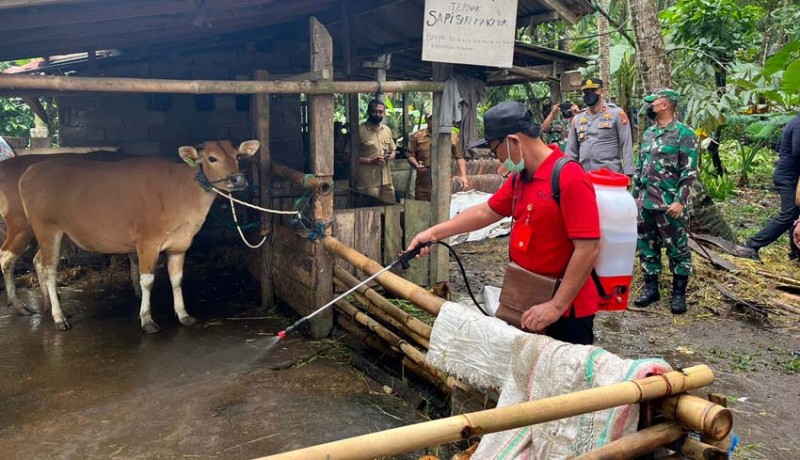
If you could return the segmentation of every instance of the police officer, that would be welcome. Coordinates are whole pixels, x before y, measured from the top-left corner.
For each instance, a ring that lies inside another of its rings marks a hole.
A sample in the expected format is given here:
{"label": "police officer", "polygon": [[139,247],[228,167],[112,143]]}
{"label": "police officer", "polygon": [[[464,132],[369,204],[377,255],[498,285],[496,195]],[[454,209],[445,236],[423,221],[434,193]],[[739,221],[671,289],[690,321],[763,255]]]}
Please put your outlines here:
{"label": "police officer", "polygon": [[679,99],[678,93],[670,89],[662,89],[644,98],[648,105],[647,114],[650,119],[655,121],[644,133],[640,146],[634,179],[633,194],[639,209],[637,246],[644,275],[645,285],[643,292],[633,303],[641,308],[659,300],[659,277],[661,270],[661,248],[665,245],[673,277],[671,312],[678,315],[686,312],[686,288],[692,268],[687,231],[689,224],[685,209],[690,193],[691,185],[696,178],[697,142],[694,131],[675,118],[675,109]]}
{"label": "police officer", "polygon": [[[569,134],[570,123],[574,115],[580,111],[577,105],[567,101],[560,104],[554,104],[550,112],[541,125],[542,132],[547,134],[547,139],[548,143],[557,144],[562,152],[566,152],[568,134]],[[558,119],[557,116],[560,112],[562,118]]]}
{"label": "police officer", "polygon": [[617,106],[603,99],[605,94],[602,80],[595,78],[586,78],[581,87],[586,108],[577,114],[570,126],[566,154],[579,162],[586,171],[596,170],[606,168],[619,173],[623,173],[629,176],[633,174],[634,167],[633,160],[633,149],[629,121],[624,111]]}

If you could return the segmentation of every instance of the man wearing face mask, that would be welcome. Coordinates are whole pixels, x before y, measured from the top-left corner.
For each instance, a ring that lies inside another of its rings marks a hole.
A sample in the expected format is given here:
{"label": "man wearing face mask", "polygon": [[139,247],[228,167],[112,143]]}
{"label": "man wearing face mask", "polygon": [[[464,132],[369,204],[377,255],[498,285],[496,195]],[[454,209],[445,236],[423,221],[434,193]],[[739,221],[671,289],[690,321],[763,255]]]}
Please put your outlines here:
{"label": "man wearing face mask", "polygon": [[690,193],[691,185],[696,178],[697,142],[694,131],[675,118],[675,110],[680,96],[675,90],[662,89],[644,98],[648,104],[647,115],[654,123],[645,131],[641,142],[632,192],[639,210],[637,247],[644,276],[645,285],[642,294],[633,301],[636,306],[645,307],[659,300],[659,278],[661,270],[661,248],[665,245],[673,277],[671,309],[673,314],[686,313],[686,288],[692,267],[687,231],[689,224],[685,209]]}
{"label": "man wearing face mask", "polygon": [[[548,135],[548,142],[557,144],[562,151],[566,151],[570,123],[574,115],[580,111],[576,104],[566,101],[560,104],[554,104],[550,112],[543,122],[541,127],[542,131]],[[561,114],[561,119],[556,118],[559,113]]]}
{"label": "man wearing face mask", "polygon": [[633,147],[629,122],[626,114],[621,108],[609,102],[603,101],[604,93],[602,80],[595,78],[586,78],[581,87],[586,108],[577,114],[570,126],[566,154],[580,163],[586,171],[590,171],[607,168],[613,171],[631,176],[634,170],[633,155]]}
{"label": "man wearing face mask", "polygon": [[[578,344],[593,344],[593,320],[598,308],[598,294],[590,275],[599,251],[600,228],[595,192],[584,170],[573,161],[564,165],[560,175],[560,202],[556,203],[552,194],[551,176],[557,160],[565,156],[556,144],[546,145],[540,138],[540,127],[534,123],[532,113],[524,104],[517,102],[502,102],[484,113],[485,141],[495,156],[504,163],[512,175],[487,202],[469,208],[452,219],[436,225],[416,235],[408,249],[421,243],[438,240],[485,227],[507,216],[513,216],[514,222],[509,243],[509,258],[527,271],[562,280],[553,298],[549,301],[531,306],[522,316],[521,323],[527,331],[543,333],[558,340]],[[427,255],[431,248],[424,248],[420,254]]]}
{"label": "man wearing face mask", "polygon": [[373,100],[368,103],[367,113],[368,117],[366,121],[359,126],[359,165],[357,173],[357,184],[366,194],[376,197],[387,203],[396,203],[396,198],[389,166],[389,162],[395,158],[396,152],[396,146],[390,128],[382,123],[385,112],[385,104],[378,100]]}

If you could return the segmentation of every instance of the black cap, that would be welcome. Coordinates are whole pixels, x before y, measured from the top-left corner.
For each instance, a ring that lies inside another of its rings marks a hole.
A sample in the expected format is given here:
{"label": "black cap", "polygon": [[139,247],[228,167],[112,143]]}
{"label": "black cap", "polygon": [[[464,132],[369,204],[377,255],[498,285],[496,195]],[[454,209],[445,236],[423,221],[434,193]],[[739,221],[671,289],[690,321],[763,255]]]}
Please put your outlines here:
{"label": "black cap", "polygon": [[533,115],[530,109],[524,104],[520,102],[501,102],[484,113],[484,134],[485,139],[470,145],[470,148],[482,146],[493,140],[501,139],[509,135],[525,131],[534,128],[535,136],[538,136],[539,126],[533,122]]}

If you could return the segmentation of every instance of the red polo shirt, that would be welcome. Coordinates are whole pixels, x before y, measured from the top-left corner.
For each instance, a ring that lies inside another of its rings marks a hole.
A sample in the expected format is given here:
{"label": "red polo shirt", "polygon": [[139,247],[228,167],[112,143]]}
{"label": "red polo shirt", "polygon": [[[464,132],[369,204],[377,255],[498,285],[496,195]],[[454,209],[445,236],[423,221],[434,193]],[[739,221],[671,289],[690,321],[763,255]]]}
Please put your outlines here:
{"label": "red polo shirt", "polygon": [[[567,163],[562,169],[560,177],[560,208],[553,198],[551,191],[551,177],[556,160],[564,155],[556,145],[552,144],[553,153],[547,157],[533,175],[532,181],[517,177],[515,186],[517,197],[510,242],[519,243],[520,235],[531,234],[526,250],[520,250],[516,244],[510,244],[510,259],[529,271],[553,277],[563,277],[574,250],[573,239],[600,239],[599,217],[594,189],[582,167],[574,162]],[[588,316],[597,313],[599,296],[590,276],[573,302],[576,317]],[[510,216],[512,212],[513,194],[512,181],[510,177],[489,200],[488,204],[493,211],[504,216]],[[530,231],[521,230],[524,225],[530,225]],[[569,316],[569,308],[563,316]]]}

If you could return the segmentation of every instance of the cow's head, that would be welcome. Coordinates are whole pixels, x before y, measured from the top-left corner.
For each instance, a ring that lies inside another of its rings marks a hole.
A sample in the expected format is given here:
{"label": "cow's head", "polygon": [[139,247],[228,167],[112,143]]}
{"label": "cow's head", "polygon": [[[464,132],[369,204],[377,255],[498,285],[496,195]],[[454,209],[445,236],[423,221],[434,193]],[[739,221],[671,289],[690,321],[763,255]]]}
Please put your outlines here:
{"label": "cow's head", "polygon": [[219,188],[229,191],[243,190],[247,185],[247,181],[244,175],[239,171],[238,159],[252,156],[260,147],[259,141],[253,140],[242,142],[237,152],[228,139],[219,141],[206,141],[196,147],[188,146],[179,147],[179,154],[184,161],[192,166],[199,165],[205,177],[209,183]]}

